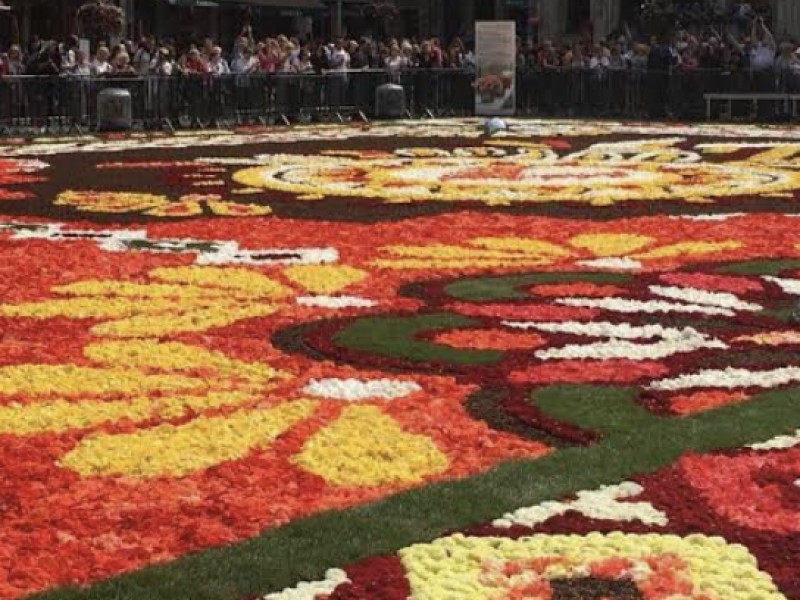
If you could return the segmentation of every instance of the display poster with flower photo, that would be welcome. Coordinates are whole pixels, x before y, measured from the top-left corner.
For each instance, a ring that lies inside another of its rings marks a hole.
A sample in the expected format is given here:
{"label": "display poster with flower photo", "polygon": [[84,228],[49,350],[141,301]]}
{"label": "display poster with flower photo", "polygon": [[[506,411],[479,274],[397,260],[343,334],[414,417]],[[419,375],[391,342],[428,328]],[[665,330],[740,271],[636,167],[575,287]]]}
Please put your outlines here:
{"label": "display poster with flower photo", "polygon": [[476,114],[488,116],[514,115],[515,111],[516,24],[512,21],[484,21],[476,23],[476,64],[477,74],[475,86],[476,90]]}

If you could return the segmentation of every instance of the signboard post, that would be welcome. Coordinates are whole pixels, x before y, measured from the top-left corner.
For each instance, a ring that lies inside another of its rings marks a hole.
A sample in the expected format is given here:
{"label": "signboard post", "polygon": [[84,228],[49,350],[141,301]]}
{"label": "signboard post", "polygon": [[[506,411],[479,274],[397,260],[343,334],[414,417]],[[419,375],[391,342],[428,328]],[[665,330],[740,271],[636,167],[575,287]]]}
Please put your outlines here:
{"label": "signboard post", "polygon": [[509,116],[515,114],[516,96],[516,23],[512,21],[478,21],[476,25],[476,81],[475,86],[476,114],[483,116]]}

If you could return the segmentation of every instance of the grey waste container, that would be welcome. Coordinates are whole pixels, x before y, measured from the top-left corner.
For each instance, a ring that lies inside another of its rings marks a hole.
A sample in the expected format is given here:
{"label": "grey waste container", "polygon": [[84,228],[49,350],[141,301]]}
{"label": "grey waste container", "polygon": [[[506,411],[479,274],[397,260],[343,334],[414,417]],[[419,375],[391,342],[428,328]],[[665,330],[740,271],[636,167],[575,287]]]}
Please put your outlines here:
{"label": "grey waste container", "polygon": [[124,89],[110,88],[99,92],[97,98],[97,121],[98,129],[105,131],[120,130],[128,130],[132,128],[132,100],[130,91]]}
{"label": "grey waste container", "polygon": [[400,118],[404,117],[406,113],[405,92],[402,86],[395,84],[385,84],[378,87],[376,91],[376,114],[377,118]]}

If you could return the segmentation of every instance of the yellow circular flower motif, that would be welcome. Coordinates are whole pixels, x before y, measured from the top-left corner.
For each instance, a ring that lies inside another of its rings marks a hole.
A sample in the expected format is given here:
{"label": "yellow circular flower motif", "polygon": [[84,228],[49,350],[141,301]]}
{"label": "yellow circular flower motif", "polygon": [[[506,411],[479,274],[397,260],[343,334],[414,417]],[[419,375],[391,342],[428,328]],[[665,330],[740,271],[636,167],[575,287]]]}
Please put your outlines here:
{"label": "yellow circular flower motif", "polygon": [[400,149],[392,156],[329,156],[276,155],[260,157],[264,165],[239,171],[233,179],[250,188],[262,188],[295,194],[301,199],[320,199],[331,196],[364,197],[395,203],[419,201],[478,201],[493,205],[509,205],[517,203],[576,202],[599,206],[634,200],[681,200],[691,202],[708,202],[714,199],[740,195],[773,195],[800,188],[800,172],[756,163],[744,170],[740,165],[704,162],[701,155],[675,147],[679,139],[668,140],[645,140],[620,144],[598,144],[586,150],[559,157],[547,146],[519,145],[506,151],[463,152],[434,149]]}
{"label": "yellow circular flower motif", "polygon": [[[591,567],[623,561],[629,564],[625,579],[645,584],[660,562],[669,565],[681,582],[691,589],[691,595],[675,595],[675,599],[734,600],[786,600],[768,575],[760,571],[754,558],[745,547],[728,543],[724,539],[695,535],[684,537],[657,534],[637,535],[616,532],[608,534],[592,533],[588,535],[537,535],[517,539],[482,537],[469,537],[459,534],[403,549],[399,553],[412,589],[411,598],[458,598],[466,600],[503,599],[516,584],[528,590],[535,581],[579,579],[588,575]],[[533,599],[541,596],[525,595]]]}

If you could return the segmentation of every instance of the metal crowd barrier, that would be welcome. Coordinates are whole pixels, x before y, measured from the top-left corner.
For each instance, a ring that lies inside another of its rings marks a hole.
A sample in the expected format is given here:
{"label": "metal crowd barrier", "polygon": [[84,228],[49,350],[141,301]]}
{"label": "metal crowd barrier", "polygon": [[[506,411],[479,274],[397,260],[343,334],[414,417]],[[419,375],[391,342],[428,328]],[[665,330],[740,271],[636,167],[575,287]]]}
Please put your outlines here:
{"label": "metal crowd barrier", "polygon": [[[405,88],[408,117],[465,116],[474,114],[474,74],[466,70],[444,70],[409,70],[391,74],[380,70],[302,74],[251,74],[247,75],[104,78],[72,77],[0,77],[0,132],[7,133],[34,129],[57,131],[92,129],[97,125],[97,95],[106,88],[123,88],[131,93],[134,125],[145,129],[225,126],[236,124],[322,120],[369,119],[375,115],[375,89],[386,82],[398,83]],[[689,71],[655,72],[568,69],[562,70],[524,70],[517,75],[517,111],[519,115],[586,117],[706,119],[704,96],[710,93],[800,93],[800,75],[790,72],[761,72]],[[783,116],[779,104],[753,115],[750,102],[734,103],[727,118],[768,119]]]}
{"label": "metal crowd barrier", "polygon": [[[715,70],[704,70],[657,72],[626,70],[551,69],[524,71],[517,76],[518,96],[517,101],[518,115],[572,117],[672,118],[687,120],[702,120],[706,118],[705,95],[711,93],[749,94],[766,93],[788,94],[800,92],[800,76],[790,71],[734,72]],[[760,114],[752,114],[752,104],[742,100],[737,104],[729,117],[756,120],[763,120],[790,116],[780,113],[779,106]]]}

